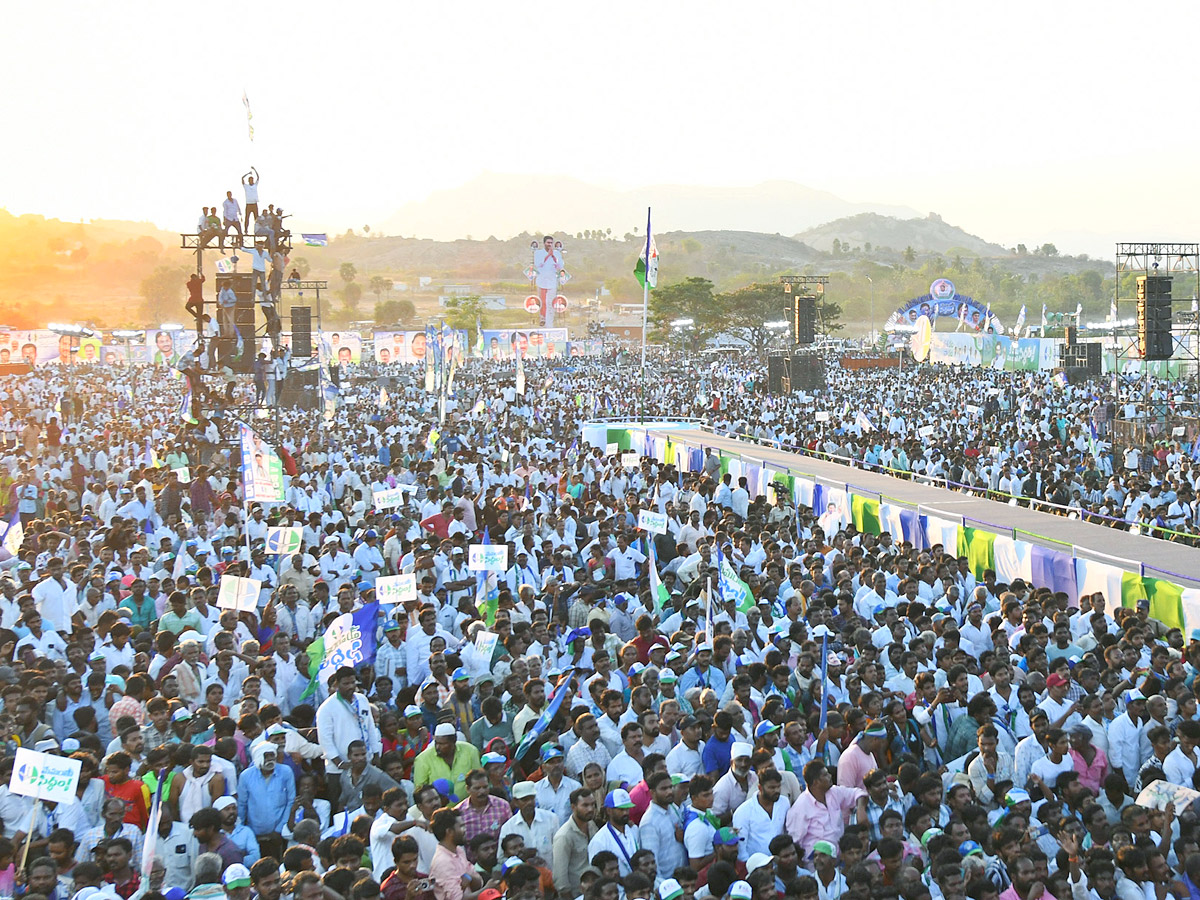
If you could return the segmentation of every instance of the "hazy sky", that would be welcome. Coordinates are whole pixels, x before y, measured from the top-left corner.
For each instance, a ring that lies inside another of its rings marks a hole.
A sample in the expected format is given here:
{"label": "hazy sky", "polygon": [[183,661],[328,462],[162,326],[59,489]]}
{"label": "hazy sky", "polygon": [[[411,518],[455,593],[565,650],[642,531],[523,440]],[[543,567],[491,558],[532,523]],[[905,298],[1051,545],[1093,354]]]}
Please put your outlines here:
{"label": "hazy sky", "polygon": [[[1198,64],[1170,38],[1193,33],[1200,17],[1197,4],[1165,3],[1133,7],[1104,2],[830,2],[384,3],[292,3],[285,9],[153,3],[68,4],[47,0],[6,7],[8,84],[0,102],[7,137],[0,152],[0,204],[14,211],[77,218],[149,219],[167,228],[192,227],[199,207],[219,200],[251,163],[263,171],[265,196],[297,212],[293,229],[334,231],[384,221],[404,202],[466,181],[481,172],[551,172],[624,188],[656,183],[735,185],[782,178],[830,191],[851,201],[908,204],[1007,245],[1058,238],[1066,250],[1106,247],[1110,239],[1200,239],[1194,203],[1199,126],[1190,100]],[[254,111],[255,143],[247,141],[243,88]]]}

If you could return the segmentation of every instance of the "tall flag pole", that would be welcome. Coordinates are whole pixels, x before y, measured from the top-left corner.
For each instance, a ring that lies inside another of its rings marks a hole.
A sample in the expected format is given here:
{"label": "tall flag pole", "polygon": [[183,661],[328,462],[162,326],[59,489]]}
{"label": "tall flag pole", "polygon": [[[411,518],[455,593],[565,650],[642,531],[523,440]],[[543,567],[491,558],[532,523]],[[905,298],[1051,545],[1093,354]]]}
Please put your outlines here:
{"label": "tall flag pole", "polygon": [[827,717],[828,685],[827,674],[828,668],[828,638],[829,632],[828,627],[822,624],[812,631],[814,636],[820,631],[821,643],[821,652],[820,665],[822,690],[821,691],[821,702],[819,720],[819,730],[823,731],[826,726]]}
{"label": "tall flag pole", "polygon": [[644,421],[644,399],[646,356],[646,334],[648,314],[648,299],[650,290],[656,286],[658,271],[658,254],[651,232],[651,208],[647,209],[646,243],[643,253],[636,262],[634,274],[643,287],[642,333],[641,350],[641,397],[639,413],[639,421]]}

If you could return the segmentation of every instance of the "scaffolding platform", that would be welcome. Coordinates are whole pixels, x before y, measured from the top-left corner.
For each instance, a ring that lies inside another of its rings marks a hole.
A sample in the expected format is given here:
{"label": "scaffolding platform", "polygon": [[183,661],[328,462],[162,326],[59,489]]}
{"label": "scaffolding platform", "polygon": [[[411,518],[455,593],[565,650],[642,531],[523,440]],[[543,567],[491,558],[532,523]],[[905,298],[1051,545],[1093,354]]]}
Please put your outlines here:
{"label": "scaffolding platform", "polygon": [[[226,250],[250,250],[255,248],[259,242],[265,242],[269,239],[265,235],[243,234],[234,233],[225,235],[224,244]],[[202,236],[198,234],[189,234],[181,233],[181,249],[196,251],[201,249],[218,251],[221,249],[219,236],[209,237],[207,245],[201,246]],[[289,234],[276,241],[276,250],[282,250],[286,253],[292,251],[291,235]]]}

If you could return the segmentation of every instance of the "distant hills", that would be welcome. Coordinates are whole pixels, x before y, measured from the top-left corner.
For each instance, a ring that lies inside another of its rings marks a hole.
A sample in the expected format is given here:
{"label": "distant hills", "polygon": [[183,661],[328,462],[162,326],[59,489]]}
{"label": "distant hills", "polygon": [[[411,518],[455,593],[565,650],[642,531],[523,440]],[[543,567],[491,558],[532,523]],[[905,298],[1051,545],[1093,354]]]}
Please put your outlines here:
{"label": "distant hills", "polygon": [[978,237],[958,227],[947,224],[933,212],[926,217],[905,219],[868,212],[835,220],[806,230],[796,235],[796,239],[820,250],[832,251],[834,240],[863,248],[868,253],[876,248],[902,251],[911,246],[917,253],[968,254],[973,256],[996,257],[1012,255],[1009,249]]}
{"label": "distant hills", "polygon": [[458,187],[434,192],[423,200],[406,204],[376,228],[383,233],[409,235],[445,240],[471,235],[477,239],[491,235],[503,238],[517,233],[548,231],[575,233],[587,229],[612,230],[612,237],[644,230],[646,205],[655,208],[654,232],[724,230],[793,234],[839,218],[865,213],[904,218],[920,217],[920,213],[908,207],[847,201],[833,194],[791,182],[771,181],[747,187],[710,187],[683,185],[655,185],[626,191],[607,188],[564,176],[486,173]]}

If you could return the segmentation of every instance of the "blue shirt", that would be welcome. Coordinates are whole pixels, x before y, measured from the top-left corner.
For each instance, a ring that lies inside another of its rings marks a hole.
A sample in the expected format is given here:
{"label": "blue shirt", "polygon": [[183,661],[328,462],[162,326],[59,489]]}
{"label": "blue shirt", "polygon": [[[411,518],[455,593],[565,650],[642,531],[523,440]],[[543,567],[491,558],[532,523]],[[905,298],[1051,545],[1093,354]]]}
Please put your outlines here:
{"label": "blue shirt", "polygon": [[243,865],[250,867],[261,858],[261,853],[256,835],[245,825],[240,823],[235,826],[232,832],[227,834],[230,841],[244,853]]}
{"label": "blue shirt", "polygon": [[[273,833],[282,834],[288,823],[287,819],[296,795],[295,778],[290,768],[277,764],[270,777],[266,778],[256,765],[243,771],[238,781],[238,812],[239,818],[257,837]],[[253,805],[247,802],[252,795],[254,799]]]}
{"label": "blue shirt", "polygon": [[720,697],[724,692],[726,685],[726,679],[723,672],[710,664],[703,674],[694,664],[680,679],[676,690],[681,697],[694,687],[711,688]]}
{"label": "blue shirt", "polygon": [[704,769],[707,774],[719,777],[729,770],[731,763],[731,753],[734,740],[732,733],[726,741],[721,741],[714,736],[710,737],[705,744],[701,754]]}

